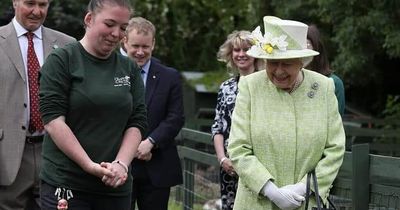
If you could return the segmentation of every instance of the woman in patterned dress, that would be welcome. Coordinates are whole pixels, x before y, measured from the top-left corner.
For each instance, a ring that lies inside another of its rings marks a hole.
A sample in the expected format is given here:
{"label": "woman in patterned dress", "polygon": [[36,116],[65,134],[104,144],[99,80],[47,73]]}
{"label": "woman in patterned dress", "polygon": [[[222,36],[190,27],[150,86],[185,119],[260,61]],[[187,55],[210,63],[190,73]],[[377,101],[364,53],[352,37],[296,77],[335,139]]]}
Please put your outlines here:
{"label": "woman in patterned dress", "polygon": [[263,60],[250,57],[246,55],[246,51],[250,48],[251,44],[249,39],[250,31],[235,31],[230,34],[225,42],[219,49],[217,56],[218,60],[226,63],[227,67],[234,76],[221,84],[218,94],[217,103],[215,113],[214,123],[211,128],[214,145],[218,160],[221,166],[220,171],[220,184],[221,190],[222,210],[232,210],[237,190],[238,177],[226,152],[226,148],[228,143],[231,121],[231,116],[235,103],[236,96],[238,92],[238,84],[240,76],[245,76],[259,70],[259,67],[263,67]]}

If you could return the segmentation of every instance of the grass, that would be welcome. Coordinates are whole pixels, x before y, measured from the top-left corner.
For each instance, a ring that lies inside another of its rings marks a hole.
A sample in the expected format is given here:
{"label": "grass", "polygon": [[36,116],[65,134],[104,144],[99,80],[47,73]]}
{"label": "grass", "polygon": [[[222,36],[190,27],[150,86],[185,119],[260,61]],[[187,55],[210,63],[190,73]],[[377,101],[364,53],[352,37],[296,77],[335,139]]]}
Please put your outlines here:
{"label": "grass", "polygon": [[[168,210],[183,210],[183,208],[182,203],[176,202],[172,200],[170,200],[168,206]],[[198,204],[194,204],[193,210],[203,210],[202,206]]]}

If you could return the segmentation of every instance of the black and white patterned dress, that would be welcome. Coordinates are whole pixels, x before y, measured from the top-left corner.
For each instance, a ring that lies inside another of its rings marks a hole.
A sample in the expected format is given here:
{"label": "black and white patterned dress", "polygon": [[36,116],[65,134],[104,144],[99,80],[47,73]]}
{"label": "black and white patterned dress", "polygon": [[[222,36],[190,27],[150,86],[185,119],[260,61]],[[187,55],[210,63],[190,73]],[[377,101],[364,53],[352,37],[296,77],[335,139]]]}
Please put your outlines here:
{"label": "black and white patterned dress", "polygon": [[[238,92],[238,86],[239,76],[235,77],[227,80],[221,84],[218,94],[214,122],[211,128],[213,138],[217,134],[223,135],[224,141],[224,147],[225,155],[227,156],[226,148],[227,148],[230,131],[232,114],[235,104],[236,97]],[[231,176],[227,173],[220,167],[220,184],[221,190],[222,210],[232,210],[236,194],[238,182],[238,177],[234,176]]]}

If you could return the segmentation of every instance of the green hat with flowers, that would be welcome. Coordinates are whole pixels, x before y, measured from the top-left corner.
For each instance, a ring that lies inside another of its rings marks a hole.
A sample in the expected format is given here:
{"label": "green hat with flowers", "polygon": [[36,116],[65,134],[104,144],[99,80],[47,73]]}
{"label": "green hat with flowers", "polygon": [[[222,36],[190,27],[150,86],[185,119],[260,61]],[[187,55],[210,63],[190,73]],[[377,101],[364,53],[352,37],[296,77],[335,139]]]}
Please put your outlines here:
{"label": "green hat with flowers", "polygon": [[267,16],[263,17],[265,33],[263,36],[259,25],[249,36],[252,44],[251,48],[247,52],[248,55],[255,58],[268,59],[287,59],[311,57],[320,54],[316,51],[307,49],[307,34],[308,26],[305,24],[297,21],[287,20],[283,20],[277,17],[271,16]]}

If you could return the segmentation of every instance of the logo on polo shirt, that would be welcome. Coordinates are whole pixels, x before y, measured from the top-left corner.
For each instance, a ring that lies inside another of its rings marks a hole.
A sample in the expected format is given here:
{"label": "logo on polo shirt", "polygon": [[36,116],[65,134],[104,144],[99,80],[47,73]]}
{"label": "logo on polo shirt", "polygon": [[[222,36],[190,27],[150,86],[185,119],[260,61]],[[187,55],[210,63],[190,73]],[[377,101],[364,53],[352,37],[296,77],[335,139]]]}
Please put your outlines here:
{"label": "logo on polo shirt", "polygon": [[114,77],[114,83],[115,81],[114,87],[130,86],[131,86],[130,80],[130,76],[125,76],[123,77]]}

